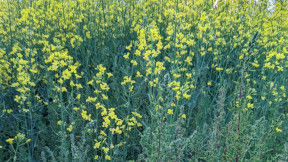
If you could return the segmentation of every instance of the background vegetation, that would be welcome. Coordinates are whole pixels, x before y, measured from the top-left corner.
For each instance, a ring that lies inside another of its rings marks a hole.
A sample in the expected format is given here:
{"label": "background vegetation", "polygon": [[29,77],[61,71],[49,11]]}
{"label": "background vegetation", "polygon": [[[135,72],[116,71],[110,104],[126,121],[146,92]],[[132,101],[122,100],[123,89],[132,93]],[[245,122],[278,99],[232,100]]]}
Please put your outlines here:
{"label": "background vegetation", "polygon": [[109,161],[143,160],[149,161],[288,161],[288,99],[287,95],[288,83],[288,7],[286,1],[276,1],[273,8],[267,0],[227,0],[223,1],[201,0],[15,0],[0,0],[0,161]]}

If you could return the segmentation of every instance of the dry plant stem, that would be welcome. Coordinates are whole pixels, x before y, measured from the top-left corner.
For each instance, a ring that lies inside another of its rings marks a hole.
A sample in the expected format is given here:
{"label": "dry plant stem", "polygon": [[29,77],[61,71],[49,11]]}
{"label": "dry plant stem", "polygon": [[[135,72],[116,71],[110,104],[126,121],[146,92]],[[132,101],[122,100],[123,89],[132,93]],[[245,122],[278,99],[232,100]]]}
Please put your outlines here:
{"label": "dry plant stem", "polygon": [[161,134],[162,130],[161,132],[162,128],[162,119],[160,123],[160,127],[159,130],[160,128],[159,132],[158,145],[158,154],[157,161],[159,162],[160,161],[160,157],[161,145]]}

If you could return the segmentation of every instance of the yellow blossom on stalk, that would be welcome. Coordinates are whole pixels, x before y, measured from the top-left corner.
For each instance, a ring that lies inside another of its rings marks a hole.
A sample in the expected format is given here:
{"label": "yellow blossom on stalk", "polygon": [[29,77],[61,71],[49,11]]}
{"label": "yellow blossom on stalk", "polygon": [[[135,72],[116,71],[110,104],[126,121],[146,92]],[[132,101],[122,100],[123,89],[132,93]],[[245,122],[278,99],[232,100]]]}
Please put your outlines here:
{"label": "yellow blossom on stalk", "polygon": [[168,109],[167,112],[168,114],[172,115],[173,114],[173,110],[172,109]]}
{"label": "yellow blossom on stalk", "polygon": [[130,86],[129,88],[129,92],[133,92],[134,86]]}
{"label": "yellow blossom on stalk", "polygon": [[101,135],[106,136],[108,135],[102,130],[100,132]]}
{"label": "yellow blossom on stalk", "polygon": [[282,133],[282,130],[277,127],[276,129],[275,127],[276,132],[278,133]]}
{"label": "yellow blossom on stalk", "polygon": [[31,141],[30,137],[29,139],[27,139],[25,143],[29,143]]}
{"label": "yellow blossom on stalk", "polygon": [[83,88],[81,84],[76,84],[75,87],[76,85],[77,89],[79,89]]}
{"label": "yellow blossom on stalk", "polygon": [[89,39],[91,39],[90,31],[86,32],[86,37]]}
{"label": "yellow blossom on stalk", "polygon": [[102,99],[104,100],[108,100],[108,96],[104,94],[102,94]]}
{"label": "yellow blossom on stalk", "polygon": [[211,81],[207,82],[208,87],[209,86],[213,85],[212,84]]}
{"label": "yellow blossom on stalk", "polygon": [[109,155],[105,155],[105,160],[111,160],[111,157]]}
{"label": "yellow blossom on stalk", "polygon": [[100,148],[101,142],[97,142],[95,143],[93,148],[95,149]]}
{"label": "yellow blossom on stalk", "polygon": [[223,68],[217,67],[216,66],[216,71],[220,71],[219,72],[223,70]]}
{"label": "yellow blossom on stalk", "polygon": [[13,110],[12,109],[8,109],[7,112],[9,114],[13,112]]}
{"label": "yellow blossom on stalk", "polygon": [[62,78],[65,80],[70,79],[71,75],[72,76],[70,71],[67,69],[65,70],[64,70],[62,74]]}
{"label": "yellow blossom on stalk", "polygon": [[254,109],[254,104],[253,103],[249,103],[248,102],[247,107],[252,109],[253,107]]}
{"label": "yellow blossom on stalk", "polygon": [[75,83],[72,81],[70,81],[70,86],[73,87],[75,86]]}
{"label": "yellow blossom on stalk", "polygon": [[131,50],[132,46],[132,43],[131,43],[127,46],[126,47],[127,50]]}
{"label": "yellow blossom on stalk", "polygon": [[87,83],[89,85],[93,85],[94,80],[92,80]]}
{"label": "yellow blossom on stalk", "polygon": [[152,69],[151,68],[147,68],[146,71],[146,76],[148,76],[152,73]]}
{"label": "yellow blossom on stalk", "polygon": [[10,138],[6,140],[7,143],[12,144],[14,140],[14,138]]}
{"label": "yellow blossom on stalk", "polygon": [[109,150],[109,148],[107,147],[102,147],[102,150],[107,154]]}
{"label": "yellow blossom on stalk", "polygon": [[142,117],[139,113],[135,112],[132,112],[132,114],[141,119]]}
{"label": "yellow blossom on stalk", "polygon": [[126,54],[122,56],[126,59],[130,59],[129,58],[130,53],[129,52]]}
{"label": "yellow blossom on stalk", "polygon": [[172,102],[171,105],[173,107],[175,107],[176,106],[174,102]]}
{"label": "yellow blossom on stalk", "polygon": [[64,87],[62,87],[61,90],[63,92],[67,92],[67,89]]}
{"label": "yellow blossom on stalk", "polygon": [[98,97],[91,97],[89,96],[86,100],[86,102],[96,102],[97,98]]}
{"label": "yellow blossom on stalk", "polygon": [[192,78],[192,74],[190,73],[186,73],[186,75],[187,79],[188,79]]}
{"label": "yellow blossom on stalk", "polygon": [[73,109],[74,111],[78,111],[80,109],[78,107],[74,107]]}
{"label": "yellow blossom on stalk", "polygon": [[60,119],[58,122],[57,120],[57,125],[62,125],[62,121]]}
{"label": "yellow blossom on stalk", "polygon": [[181,117],[181,118],[186,119],[186,114],[182,114]]}
{"label": "yellow blossom on stalk", "polygon": [[189,95],[186,93],[184,93],[183,96],[183,98],[188,99],[192,98],[191,97],[191,95]]}
{"label": "yellow blossom on stalk", "polygon": [[88,111],[82,110],[81,115],[83,119],[88,121],[92,121],[91,116],[91,114],[88,115],[87,112]]}
{"label": "yellow blossom on stalk", "polygon": [[144,76],[138,71],[136,73],[136,77],[140,78]]}
{"label": "yellow blossom on stalk", "polygon": [[113,76],[113,74],[111,73],[107,73],[107,77],[109,78]]}
{"label": "yellow blossom on stalk", "polygon": [[81,98],[81,94],[77,94],[76,99],[80,100],[79,99]]}
{"label": "yellow blossom on stalk", "polygon": [[250,64],[252,64],[255,68],[258,68],[260,65],[258,63],[254,62]]}
{"label": "yellow blossom on stalk", "polygon": [[156,65],[154,73],[157,74],[161,74],[159,73],[167,68],[164,67],[164,63],[162,62],[158,62],[160,61],[156,62]]}
{"label": "yellow blossom on stalk", "polygon": [[248,99],[252,99],[252,96],[249,95],[245,97]]}
{"label": "yellow blossom on stalk", "polygon": [[73,125],[69,125],[67,129],[67,131],[72,132],[73,128]]}
{"label": "yellow blossom on stalk", "polygon": [[109,88],[108,84],[103,82],[103,83],[100,84],[100,87],[102,90],[109,91],[110,88]]}
{"label": "yellow blossom on stalk", "polygon": [[121,82],[122,85],[126,85],[128,83],[134,84],[135,82],[135,81],[131,79],[131,76],[127,77],[129,76],[124,76],[124,81]]}
{"label": "yellow blossom on stalk", "polygon": [[137,66],[138,65],[137,61],[133,60],[129,61],[135,66]]}
{"label": "yellow blossom on stalk", "polygon": [[173,77],[176,79],[181,77],[181,75],[176,73],[172,75],[174,76]]}

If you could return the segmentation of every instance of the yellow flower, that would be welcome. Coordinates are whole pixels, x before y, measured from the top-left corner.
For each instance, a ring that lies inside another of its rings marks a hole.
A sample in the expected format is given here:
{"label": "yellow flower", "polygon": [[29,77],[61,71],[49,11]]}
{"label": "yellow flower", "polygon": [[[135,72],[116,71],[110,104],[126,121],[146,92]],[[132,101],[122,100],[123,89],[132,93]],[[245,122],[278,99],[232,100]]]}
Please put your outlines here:
{"label": "yellow flower", "polygon": [[224,68],[216,67],[216,71],[222,71],[223,69]]}
{"label": "yellow flower", "polygon": [[130,92],[134,92],[133,91],[134,86],[130,86],[129,89]]}
{"label": "yellow flower", "polygon": [[172,109],[168,109],[167,113],[171,115],[173,114],[173,110]]}
{"label": "yellow flower", "polygon": [[60,119],[58,122],[57,120],[57,125],[60,125],[58,126],[62,125],[62,121]]}
{"label": "yellow flower", "polygon": [[95,102],[97,99],[97,97],[93,97],[95,98],[89,96],[86,100],[86,102]]}
{"label": "yellow flower", "polygon": [[184,119],[186,119],[186,114],[182,114],[181,117]]}
{"label": "yellow flower", "polygon": [[207,82],[208,87],[209,86],[213,85],[212,84],[211,81]]}
{"label": "yellow flower", "polygon": [[154,73],[155,74],[160,74],[161,71],[167,69],[164,67],[164,63],[162,62],[158,62],[160,61],[156,62],[156,67]]}
{"label": "yellow flower", "polygon": [[252,96],[249,95],[245,97],[248,99],[252,99]]}
{"label": "yellow flower", "polygon": [[94,80],[92,80],[87,83],[89,85],[93,85]]}
{"label": "yellow flower", "polygon": [[261,100],[263,100],[263,102],[266,98],[267,97],[261,96]]}
{"label": "yellow flower", "polygon": [[61,84],[63,84],[63,80],[61,79],[60,79],[57,81]]}
{"label": "yellow flower", "polygon": [[282,130],[277,127],[276,129],[275,127],[276,132],[278,133],[282,133]]}
{"label": "yellow flower", "polygon": [[68,126],[67,131],[72,132],[73,128],[72,124],[71,126],[70,124],[69,127]]}
{"label": "yellow flower", "polygon": [[131,42],[129,46],[126,46],[127,51],[128,50],[131,50],[132,46],[132,44]]}
{"label": "yellow flower", "polygon": [[192,74],[190,73],[186,73],[186,75],[187,79],[188,79],[192,78]]}
{"label": "yellow flower", "polygon": [[81,84],[76,84],[77,89],[83,88]]}
{"label": "yellow flower", "polygon": [[91,114],[87,115],[87,111],[83,110],[82,109],[81,115],[83,119],[88,121],[92,121],[91,116]]}
{"label": "yellow flower", "polygon": [[248,102],[247,107],[252,109],[253,107],[254,109],[254,104],[253,103],[249,103]]}
{"label": "yellow flower", "polygon": [[8,109],[7,112],[9,114],[13,112],[13,110],[12,109]]}
{"label": "yellow flower", "polygon": [[70,71],[67,69],[65,70],[64,70],[62,74],[62,78],[65,80],[70,79],[71,75],[72,76]]}
{"label": "yellow flower", "polygon": [[97,155],[96,155],[94,156],[94,160],[96,160],[100,157]]}
{"label": "yellow flower", "polygon": [[71,87],[75,86],[75,83],[72,81],[70,81],[70,85]]}
{"label": "yellow flower", "polygon": [[32,140],[30,138],[26,140],[26,143],[28,143]]}
{"label": "yellow flower", "polygon": [[102,94],[102,99],[104,100],[108,100],[108,96],[104,94]]}
{"label": "yellow flower", "polygon": [[14,138],[10,138],[5,141],[8,142],[6,143],[13,144]]}
{"label": "yellow flower", "polygon": [[129,52],[125,55],[122,56],[126,59],[130,59],[129,58],[130,53]]}
{"label": "yellow flower", "polygon": [[86,36],[89,40],[91,38],[90,31],[86,32]]}
{"label": "yellow flower", "polygon": [[142,117],[139,113],[135,112],[132,112],[132,114],[141,119]]}
{"label": "yellow flower", "polygon": [[79,99],[81,98],[81,94],[77,94],[76,99],[80,100]]}
{"label": "yellow flower", "polygon": [[113,74],[111,73],[107,73],[107,77],[109,78],[113,76]]}
{"label": "yellow flower", "polygon": [[109,150],[109,148],[107,147],[102,147],[102,150],[107,154]]}
{"label": "yellow flower", "polygon": [[132,66],[137,66],[138,65],[137,61],[133,60],[129,61],[134,65]]}
{"label": "yellow flower", "polygon": [[105,155],[105,159],[107,160],[111,160],[111,157],[109,155]]}
{"label": "yellow flower", "polygon": [[250,64],[252,64],[252,66],[255,66],[253,67],[258,68],[260,65],[259,66],[258,62],[254,62]]}
{"label": "yellow flower", "polygon": [[107,83],[104,82],[100,84],[101,91],[102,90],[109,91],[110,88],[109,87]]}
{"label": "yellow flower", "polygon": [[188,99],[192,98],[191,97],[191,95],[189,95],[186,93],[184,93],[183,96],[183,98]]}
{"label": "yellow flower", "polygon": [[80,109],[78,107],[74,107],[73,110],[78,111]]}
{"label": "yellow flower", "polygon": [[101,135],[106,136],[108,135],[102,130],[100,132]]}
{"label": "yellow flower", "polygon": [[62,87],[61,90],[63,92],[67,92],[67,89],[64,87]]}
{"label": "yellow flower", "polygon": [[136,73],[136,77],[141,78],[139,77],[143,77],[143,76],[138,70]]}
{"label": "yellow flower", "polygon": [[173,101],[171,104],[172,107],[175,107],[176,105]]}
{"label": "yellow flower", "polygon": [[96,149],[100,147],[101,142],[97,142],[95,143],[93,148]]}

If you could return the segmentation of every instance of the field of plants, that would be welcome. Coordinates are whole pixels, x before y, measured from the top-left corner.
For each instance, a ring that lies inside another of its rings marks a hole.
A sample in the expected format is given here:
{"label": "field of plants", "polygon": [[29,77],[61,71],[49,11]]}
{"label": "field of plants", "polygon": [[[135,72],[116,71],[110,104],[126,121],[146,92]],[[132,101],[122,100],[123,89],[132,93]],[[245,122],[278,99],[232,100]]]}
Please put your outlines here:
{"label": "field of plants", "polygon": [[288,3],[284,0],[271,1],[267,0],[0,0],[0,161],[56,161],[63,162],[74,161],[78,162],[91,161],[205,161],[288,161]]}

